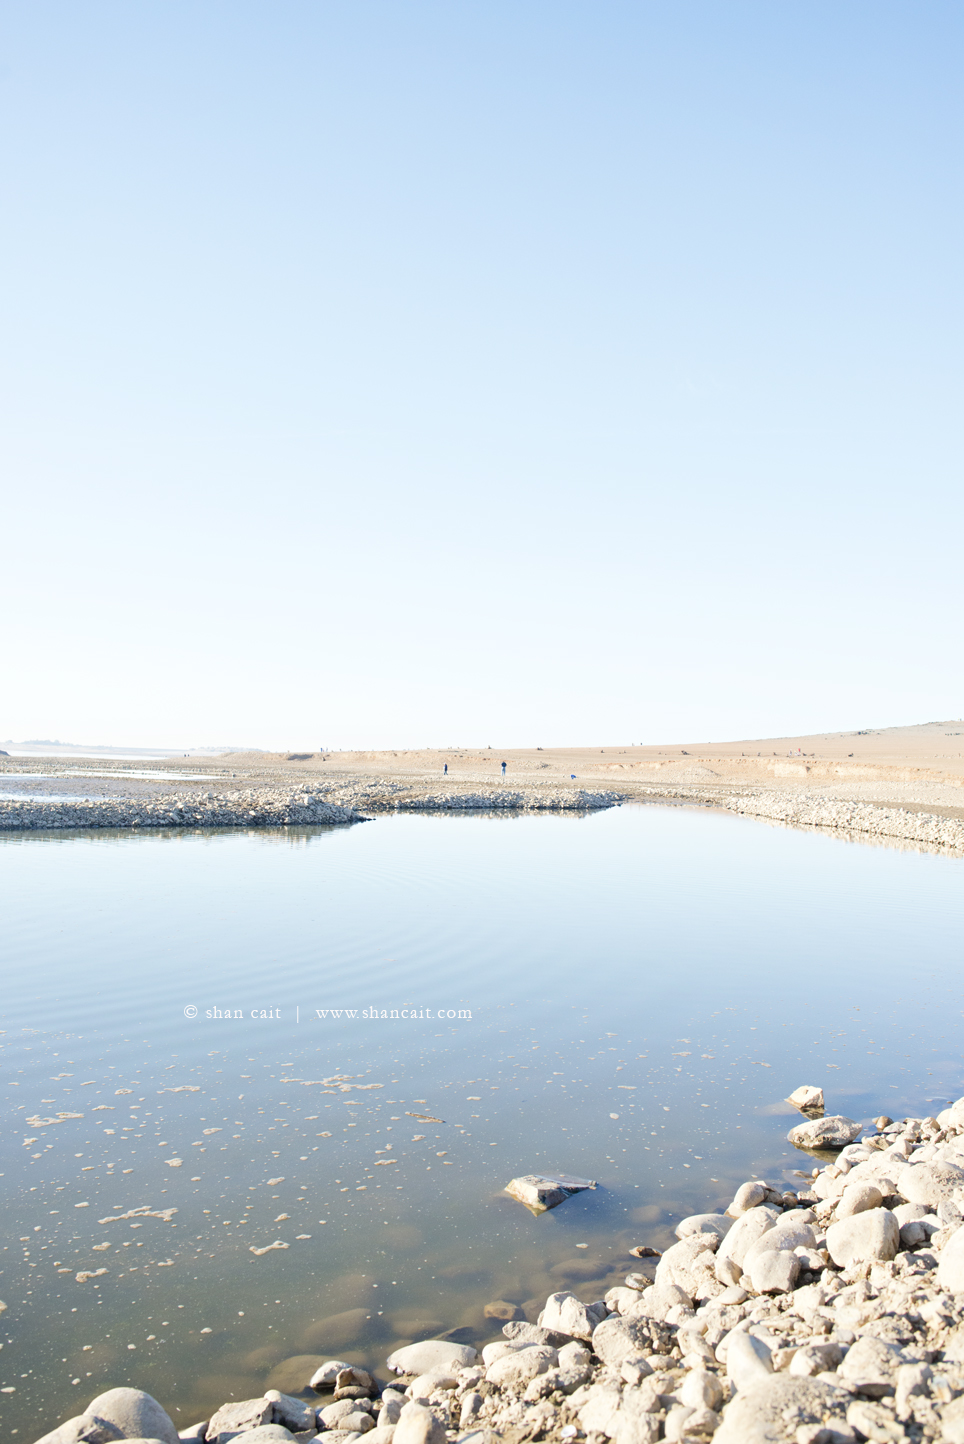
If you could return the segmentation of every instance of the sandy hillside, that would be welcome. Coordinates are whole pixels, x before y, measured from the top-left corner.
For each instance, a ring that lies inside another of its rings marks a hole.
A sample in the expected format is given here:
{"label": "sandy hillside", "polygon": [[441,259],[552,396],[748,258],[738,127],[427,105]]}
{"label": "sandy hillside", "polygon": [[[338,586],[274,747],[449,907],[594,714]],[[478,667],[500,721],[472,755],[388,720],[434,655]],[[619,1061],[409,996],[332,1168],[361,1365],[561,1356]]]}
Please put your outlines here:
{"label": "sandy hillside", "polygon": [[227,754],[220,760],[225,766],[262,773],[355,775],[403,779],[423,786],[443,778],[449,785],[502,782],[501,762],[507,762],[506,782],[618,786],[633,791],[637,785],[705,785],[728,789],[749,785],[794,790],[817,789],[825,796],[964,813],[964,721],[955,720],[902,727],[716,743],[687,742],[647,746],[617,745],[567,749],[481,749],[395,750],[327,753]]}

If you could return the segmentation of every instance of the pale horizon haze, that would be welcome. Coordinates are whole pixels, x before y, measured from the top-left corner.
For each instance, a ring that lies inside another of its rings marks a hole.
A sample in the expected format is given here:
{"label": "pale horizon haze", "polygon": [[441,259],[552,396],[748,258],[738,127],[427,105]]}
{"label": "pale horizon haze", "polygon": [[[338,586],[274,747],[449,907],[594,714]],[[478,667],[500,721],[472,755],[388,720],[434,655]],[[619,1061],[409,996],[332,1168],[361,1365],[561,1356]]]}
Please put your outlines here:
{"label": "pale horizon haze", "polygon": [[778,736],[959,717],[964,711],[961,666],[962,157],[964,10],[951,3],[552,3],[164,1],[50,0],[0,14],[2,477],[3,737],[149,747],[236,744],[268,748],[575,745]]}

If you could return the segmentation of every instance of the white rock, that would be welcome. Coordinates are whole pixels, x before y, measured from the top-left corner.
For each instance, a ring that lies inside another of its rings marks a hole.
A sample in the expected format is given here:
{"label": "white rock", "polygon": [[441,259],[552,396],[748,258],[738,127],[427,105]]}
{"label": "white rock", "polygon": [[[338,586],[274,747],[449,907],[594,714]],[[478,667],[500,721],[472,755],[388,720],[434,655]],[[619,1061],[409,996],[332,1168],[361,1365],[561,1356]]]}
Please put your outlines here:
{"label": "white rock", "polygon": [[957,1191],[964,1186],[964,1168],[945,1162],[925,1162],[907,1166],[901,1174],[899,1191],[906,1200],[936,1208],[942,1201],[952,1199]]}
{"label": "white rock", "polygon": [[357,1413],[366,1412],[361,1406],[363,1401],[351,1399],[343,1399],[332,1403],[319,1410],[318,1417],[326,1428],[331,1429],[350,1427],[343,1424],[343,1420]]}
{"label": "white rock", "polygon": [[890,1441],[894,1444],[906,1444],[907,1437],[902,1426],[896,1420],[891,1410],[881,1405],[865,1399],[857,1399],[847,1408],[847,1423],[857,1430],[861,1436],[880,1444]]}
{"label": "white rock", "polygon": [[[293,1441],[295,1436],[285,1427],[275,1424],[265,1424],[244,1432],[243,1437],[246,1444],[286,1444],[286,1441]],[[355,1438],[360,1436],[345,1434],[344,1439]],[[126,1444],[137,1444],[136,1440],[128,1440]]]}
{"label": "white rock", "polygon": [[664,1437],[668,1444],[681,1444],[686,1435],[690,1421],[696,1411],[690,1407],[681,1404],[672,1407],[667,1414],[664,1427]]}
{"label": "white rock", "polygon": [[618,1387],[598,1385],[587,1391],[588,1397],[579,1410],[579,1421],[585,1431],[603,1433],[612,1439],[618,1428],[618,1416],[623,1397]]}
{"label": "white rock", "polygon": [[375,1421],[367,1411],[358,1410],[344,1417],[338,1422],[341,1430],[361,1434],[374,1430],[375,1426]]}
{"label": "white rock", "polygon": [[842,1115],[830,1115],[825,1117],[808,1121],[791,1129],[786,1138],[796,1147],[804,1149],[842,1148],[856,1139],[862,1128],[861,1124]]}
{"label": "white rock", "polygon": [[898,1366],[896,1373],[895,1406],[899,1417],[906,1417],[905,1412],[909,1399],[915,1395],[926,1395],[929,1391],[928,1386],[934,1373],[928,1364],[920,1362]]}
{"label": "white rock", "polygon": [[764,1202],[768,1191],[765,1185],[757,1181],[748,1181],[739,1187],[733,1200],[727,1210],[727,1214],[735,1218],[740,1217]]}
{"label": "white rock", "polygon": [[959,1397],[944,1408],[941,1423],[941,1432],[942,1444],[964,1444],[964,1397]]}
{"label": "white rock", "polygon": [[716,1375],[701,1369],[693,1369],[688,1374],[679,1390],[678,1396],[682,1404],[694,1409],[707,1408],[718,1411],[723,1400],[723,1389]]}
{"label": "white rock", "polygon": [[[393,1391],[384,1391],[382,1398],[382,1402],[377,1416],[376,1425],[378,1429],[394,1426],[397,1422],[402,1408],[406,1401],[404,1396],[395,1396]],[[385,1394],[393,1396],[386,1399]]]}
{"label": "white rock", "polygon": [[895,1217],[889,1210],[878,1208],[839,1221],[831,1225],[827,1232],[827,1249],[833,1262],[840,1268],[847,1268],[856,1263],[892,1260],[896,1255],[899,1245],[899,1226]]}
{"label": "white rock", "polygon": [[761,1340],[744,1331],[734,1331],[728,1337],[728,1345],[726,1353],[726,1369],[732,1388],[740,1392],[750,1389],[772,1373],[772,1362],[770,1350]]}
{"label": "white rock", "polygon": [[899,1205],[892,1210],[901,1228],[907,1223],[920,1220],[930,1215],[926,1205],[914,1203],[904,1203]]}
{"label": "white rock", "polygon": [[638,1298],[640,1292],[627,1286],[615,1286],[604,1294],[604,1300],[612,1311],[622,1313],[631,1308]]}
{"label": "white rock", "polygon": [[316,1428],[315,1409],[304,1402],[277,1390],[268,1390],[263,1397],[272,1404],[272,1422],[280,1424],[294,1432]]}
{"label": "white rock", "polygon": [[540,1326],[546,1330],[565,1334],[575,1338],[590,1339],[598,1320],[590,1312],[587,1306],[569,1291],[561,1291],[550,1295],[547,1299],[545,1308],[540,1316]]}
{"label": "white rock", "polygon": [[945,1130],[952,1127],[964,1130],[964,1099],[960,1099],[937,1114],[937,1121],[941,1128]]}
{"label": "white rock", "polygon": [[486,1371],[486,1380],[500,1387],[521,1390],[535,1377],[558,1364],[558,1353],[547,1346],[533,1345],[504,1356],[494,1362]]}
{"label": "white rock", "polygon": [[749,1267],[748,1274],[754,1290],[759,1293],[787,1293],[793,1290],[803,1266],[800,1259],[793,1251],[772,1250],[759,1255]]}
{"label": "white rock", "polygon": [[713,1255],[720,1243],[720,1235],[715,1232],[707,1231],[689,1235],[670,1247],[662,1256],[655,1272],[654,1283],[657,1291],[674,1284],[692,1298],[696,1295],[704,1275],[712,1273],[714,1262]]}
{"label": "white rock", "polygon": [[472,1363],[477,1358],[477,1352],[473,1347],[444,1340],[427,1340],[410,1344],[393,1352],[386,1361],[389,1368],[398,1373],[419,1375],[435,1368],[459,1369]]}
{"label": "white rock", "polygon": [[411,1399],[422,1400],[427,1400],[437,1391],[444,1391],[453,1390],[458,1386],[455,1371],[448,1369],[435,1369],[416,1377],[406,1391]]}
{"label": "white rock", "polygon": [[393,1438],[393,1444],[446,1444],[446,1435],[444,1423],[426,1406],[413,1401],[409,1403],[402,1409]]}
{"label": "white rock", "polygon": [[567,1369],[581,1369],[587,1367],[591,1361],[591,1351],[575,1341],[574,1341],[565,1345],[558,1350],[558,1363],[560,1368]]}
{"label": "white rock", "polygon": [[[121,1439],[121,1434],[117,1427],[88,1414],[74,1416],[65,1421],[56,1428],[35,1441],[35,1444],[78,1444],[83,1439],[116,1441]],[[199,1426],[195,1426],[193,1436],[195,1440],[203,1440],[206,1422],[202,1422]]]}
{"label": "white rock", "polygon": [[654,1444],[659,1438],[660,1425],[658,1417],[645,1406],[649,1401],[642,1390],[629,1390],[621,1394],[617,1387],[594,1386],[589,1392],[590,1396],[579,1412],[580,1423],[586,1431],[604,1433],[618,1444]]}
{"label": "white rock", "polygon": [[829,1261],[829,1257],[824,1250],[810,1249],[799,1247],[793,1251],[801,1262],[801,1270],[808,1270],[816,1273],[821,1271]]}
{"label": "white rock", "polygon": [[636,1358],[651,1351],[652,1347],[648,1330],[643,1323],[613,1316],[597,1325],[592,1337],[592,1349],[605,1364],[618,1368],[624,1360]]}
{"label": "white rock", "polygon": [[786,1100],[794,1106],[802,1110],[815,1110],[824,1108],[824,1096],[822,1088],[811,1085],[802,1085],[793,1091]]}
{"label": "white rock", "polygon": [[589,1189],[596,1189],[595,1181],[571,1177],[567,1175],[526,1175],[512,1179],[505,1189],[508,1194],[522,1202],[534,1213],[540,1213],[557,1206],[575,1193]]}
{"label": "white rock", "polygon": [[725,1214],[713,1213],[703,1213],[685,1217],[676,1227],[675,1232],[677,1239],[683,1239],[693,1234],[712,1232],[717,1234],[721,1239],[733,1225],[733,1218]]}
{"label": "white rock", "polygon": [[[853,1437],[845,1424],[845,1412],[852,1396],[840,1389],[816,1379],[794,1378],[784,1373],[770,1376],[740,1394],[725,1408],[722,1425],[715,1436],[714,1444],[773,1444],[804,1439],[803,1427],[813,1425],[809,1437],[816,1440],[845,1439]],[[825,1427],[826,1433],[821,1436],[820,1429]]]}
{"label": "white rock", "polygon": [[715,1258],[714,1267],[715,1278],[726,1288],[738,1285],[743,1273],[742,1266],[733,1259],[717,1254]]}
{"label": "white rock", "polygon": [[483,1396],[477,1392],[471,1391],[463,1395],[459,1417],[459,1429],[464,1430],[469,1426],[481,1410],[484,1402]]}
{"label": "white rock", "polygon": [[722,1305],[738,1305],[743,1303],[747,1299],[748,1295],[745,1289],[738,1282],[727,1287],[723,1293],[717,1296],[716,1303]]}
{"label": "white rock", "polygon": [[955,1294],[964,1294],[964,1225],[957,1228],[942,1250],[937,1272],[937,1282],[939,1287]]}
{"label": "white rock", "polygon": [[667,1321],[670,1313],[677,1308],[692,1312],[694,1299],[676,1284],[664,1283],[658,1287],[654,1286],[644,1291],[637,1297],[637,1301],[621,1316],[628,1322],[644,1318],[654,1318]]}
{"label": "white rock", "polygon": [[765,1206],[756,1206],[743,1214],[737,1221],[721,1242],[716,1253],[717,1259],[731,1259],[742,1268],[745,1257],[749,1249],[763,1233],[774,1227],[780,1215],[775,1209]]}
{"label": "white rock", "polygon": [[331,1360],[320,1366],[311,1377],[309,1381],[309,1387],[313,1388],[320,1392],[324,1388],[333,1387],[338,1374],[351,1366],[343,1361]]}
{"label": "white rock", "polygon": [[838,1367],[843,1355],[841,1346],[832,1342],[822,1344],[810,1344],[796,1350],[790,1362],[788,1372],[795,1377],[812,1377],[825,1372],[834,1370]]}
{"label": "white rock", "polygon": [[901,1361],[901,1352],[898,1346],[890,1344],[866,1334],[853,1343],[837,1372],[861,1393],[877,1398],[893,1392],[894,1374]]}
{"label": "white rock", "polygon": [[119,1386],[97,1396],[87,1407],[86,1413],[95,1416],[120,1429],[125,1438],[156,1438],[164,1444],[179,1444],[178,1432],[165,1410],[153,1397],[141,1390]]}
{"label": "white rock", "polygon": [[856,1181],[845,1187],[836,1206],[837,1219],[853,1216],[882,1206],[884,1197],[881,1191],[874,1183],[863,1181]]}
{"label": "white rock", "polygon": [[794,1212],[783,1215],[772,1229],[766,1230],[746,1252],[743,1259],[743,1267],[745,1272],[749,1273],[755,1260],[768,1252],[784,1251],[791,1252],[798,1248],[811,1249],[816,1246],[816,1235],[810,1223],[803,1220],[807,1217],[814,1217],[809,1212],[795,1211],[800,1213],[799,1219],[794,1217]]}
{"label": "white rock", "polygon": [[518,1344],[511,1340],[499,1339],[486,1344],[483,1348],[481,1355],[482,1363],[487,1367],[506,1355],[516,1351],[525,1344]]}

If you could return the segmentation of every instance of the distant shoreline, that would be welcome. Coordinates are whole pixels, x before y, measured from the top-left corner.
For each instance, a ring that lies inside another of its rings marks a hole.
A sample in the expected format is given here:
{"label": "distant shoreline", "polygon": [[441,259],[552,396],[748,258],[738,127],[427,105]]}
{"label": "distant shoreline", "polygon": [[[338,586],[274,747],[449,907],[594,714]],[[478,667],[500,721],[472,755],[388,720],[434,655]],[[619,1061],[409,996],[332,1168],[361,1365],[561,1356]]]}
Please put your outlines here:
{"label": "distant shoreline", "polygon": [[387,812],[588,812],[636,801],[716,808],[776,824],[819,829],[864,841],[887,842],[954,853],[964,852],[964,723],[940,722],[911,727],[752,743],[562,749],[469,749],[267,753],[257,752],[127,757],[87,756],[0,756],[0,791],[19,795],[0,802],[0,832],[109,828],[128,830],[342,825]]}

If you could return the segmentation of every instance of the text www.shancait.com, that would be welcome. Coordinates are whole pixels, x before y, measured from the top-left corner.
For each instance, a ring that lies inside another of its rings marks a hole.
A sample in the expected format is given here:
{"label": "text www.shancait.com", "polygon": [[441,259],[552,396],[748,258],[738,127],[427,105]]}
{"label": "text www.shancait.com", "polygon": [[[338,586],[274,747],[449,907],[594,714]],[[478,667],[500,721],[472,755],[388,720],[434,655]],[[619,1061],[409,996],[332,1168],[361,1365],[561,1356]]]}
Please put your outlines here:
{"label": "text www.shancait.com", "polygon": [[[321,1021],[384,1020],[412,1021],[473,1020],[471,1009],[411,1007],[397,1009],[370,1007],[363,1009],[306,1009],[304,1021],[300,1016],[300,1006],[284,1009],[274,1006],[269,1008],[229,1008],[212,1007],[203,1011],[203,1018],[214,1020],[230,1020],[281,1021],[283,1012],[289,1022],[293,1011],[295,1023],[316,1019]],[[184,1006],[183,1013],[189,1019],[197,1018],[202,1012],[195,1004]]]}

